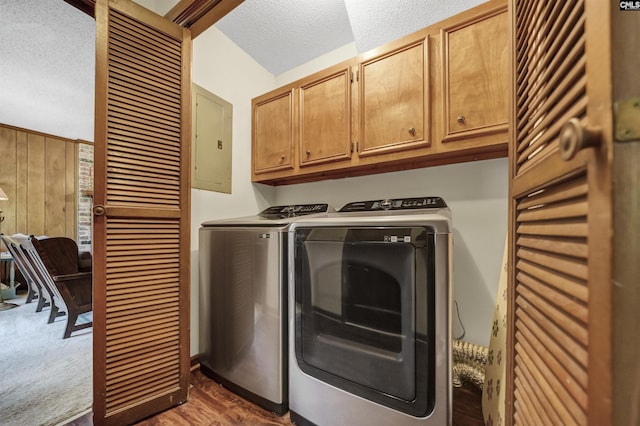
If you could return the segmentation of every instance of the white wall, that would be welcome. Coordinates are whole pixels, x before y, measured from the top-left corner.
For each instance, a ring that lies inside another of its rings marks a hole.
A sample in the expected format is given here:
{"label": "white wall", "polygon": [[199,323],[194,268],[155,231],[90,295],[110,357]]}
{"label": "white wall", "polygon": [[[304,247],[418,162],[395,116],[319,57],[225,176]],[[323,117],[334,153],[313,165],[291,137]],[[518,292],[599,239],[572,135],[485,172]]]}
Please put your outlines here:
{"label": "white wall", "polygon": [[[350,44],[275,77],[258,65],[214,26],[194,41],[193,82],[234,104],[232,195],[199,190],[192,190],[192,311],[191,354],[197,354],[198,285],[197,250],[199,224],[205,220],[254,214],[270,205],[316,202],[326,202],[338,209],[347,202],[358,200],[436,195],[444,198],[452,210],[454,242],[453,256],[454,274],[454,296],[460,310],[460,318],[466,331],[464,339],[476,343],[488,345],[507,227],[508,159],[499,159],[359,177],[274,187],[251,183],[251,98],[357,55],[354,44]],[[462,331],[460,322],[454,317],[454,335],[460,338]]]}
{"label": "white wall", "polygon": [[[505,158],[476,162],[333,180],[279,187],[275,199],[276,204],[289,204],[307,202],[326,202],[338,209],[349,201],[422,196],[442,196],[452,210],[454,245],[453,249],[454,295],[460,309],[460,317],[466,331],[465,340],[484,345],[488,345],[507,227],[508,162]],[[454,336],[460,337],[462,330],[458,321],[454,316]]]}
{"label": "white wall", "polygon": [[263,185],[255,185],[251,183],[251,99],[263,93],[275,88],[275,77],[259,65],[216,28],[212,27],[197,37],[193,43],[193,57],[192,74],[193,82],[229,102],[233,105],[232,147],[232,192],[228,194],[196,189],[192,189],[191,238],[191,334],[190,355],[198,354],[198,230],[202,222],[213,219],[253,215],[272,204],[275,198],[275,188]]}

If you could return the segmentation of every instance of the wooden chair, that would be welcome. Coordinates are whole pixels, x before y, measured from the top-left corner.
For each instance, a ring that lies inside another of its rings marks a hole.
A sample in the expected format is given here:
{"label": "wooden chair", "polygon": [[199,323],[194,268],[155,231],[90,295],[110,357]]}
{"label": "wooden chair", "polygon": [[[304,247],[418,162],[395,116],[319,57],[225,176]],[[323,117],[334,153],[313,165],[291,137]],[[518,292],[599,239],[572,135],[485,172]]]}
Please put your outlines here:
{"label": "wooden chair", "polygon": [[57,317],[66,315],[66,307],[61,295],[56,286],[51,283],[47,274],[40,265],[39,257],[32,244],[31,239],[36,237],[31,236],[28,240],[22,242],[18,247],[17,254],[21,255],[29,275],[34,282],[39,284],[46,301],[36,309],[37,312],[41,311],[43,307],[47,306],[51,308],[47,323],[50,324],[54,322]]}
{"label": "wooden chair", "polygon": [[77,244],[72,239],[65,237],[55,237],[39,240],[33,237],[29,240],[33,248],[32,257],[40,270],[43,277],[60,295],[66,308],[67,318],[67,324],[63,338],[69,338],[72,332],[87,328],[92,326],[92,322],[76,324],[80,314],[92,312],[92,272],[80,272],[80,262]]}
{"label": "wooden chair", "polygon": [[[28,292],[25,303],[30,303],[34,300],[38,300],[39,303],[43,298],[41,294],[42,290],[39,283],[35,283],[24,265],[24,260],[18,246],[20,242],[28,240],[28,236],[23,234],[16,234],[11,236],[7,236],[3,234],[0,234],[0,238],[11,255],[17,268],[26,282]],[[40,305],[35,311],[39,312],[43,309]]]}

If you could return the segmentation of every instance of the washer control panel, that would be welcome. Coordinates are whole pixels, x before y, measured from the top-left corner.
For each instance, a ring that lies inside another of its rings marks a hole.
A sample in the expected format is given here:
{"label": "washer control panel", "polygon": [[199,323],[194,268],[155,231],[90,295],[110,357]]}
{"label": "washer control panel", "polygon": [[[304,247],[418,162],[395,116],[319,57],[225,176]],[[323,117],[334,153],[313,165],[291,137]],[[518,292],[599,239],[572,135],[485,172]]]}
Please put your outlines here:
{"label": "washer control panel", "polygon": [[262,211],[259,216],[267,218],[279,218],[299,216],[320,213],[325,213],[329,211],[329,207],[328,204],[300,204],[300,205],[272,206]]}
{"label": "washer control panel", "polygon": [[417,198],[387,199],[365,201],[351,202],[341,208],[338,212],[382,211],[387,210],[425,209],[435,209],[446,208],[447,206],[444,200],[440,197],[421,197]]}

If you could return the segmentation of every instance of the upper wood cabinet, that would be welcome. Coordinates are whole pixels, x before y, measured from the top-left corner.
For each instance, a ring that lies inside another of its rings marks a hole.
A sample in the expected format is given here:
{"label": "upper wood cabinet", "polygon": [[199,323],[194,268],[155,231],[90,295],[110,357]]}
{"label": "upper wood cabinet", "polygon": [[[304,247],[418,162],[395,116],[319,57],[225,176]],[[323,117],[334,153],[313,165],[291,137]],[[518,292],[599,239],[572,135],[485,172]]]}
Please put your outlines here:
{"label": "upper wood cabinet", "polygon": [[508,103],[509,95],[506,0],[493,0],[381,47],[253,99],[253,181],[274,184],[294,183],[338,177],[360,175],[503,156],[507,156]]}
{"label": "upper wood cabinet", "polygon": [[425,146],[429,144],[428,103],[428,84],[427,59],[428,51],[425,47],[425,38],[421,37],[415,42],[381,54],[360,63],[360,103],[361,107],[360,136],[358,151],[359,156],[363,157]]}
{"label": "upper wood cabinet", "polygon": [[254,99],[252,103],[253,128],[252,141],[252,159],[253,181],[260,181],[260,174],[285,170],[292,170],[294,166],[294,91],[290,89],[275,91]]}
{"label": "upper wood cabinet", "polygon": [[510,89],[509,68],[507,7],[505,5],[482,13],[473,15],[461,20],[455,20],[441,30],[443,77],[442,81],[444,133],[442,139],[443,145],[453,141],[457,142],[444,149],[460,149],[461,145],[476,147],[507,143],[509,95]]}
{"label": "upper wood cabinet", "polygon": [[352,115],[351,100],[352,73],[350,65],[340,67],[336,70],[302,83],[298,89],[299,97],[299,131],[300,167],[320,164],[324,163],[349,160],[351,156],[351,119]]}

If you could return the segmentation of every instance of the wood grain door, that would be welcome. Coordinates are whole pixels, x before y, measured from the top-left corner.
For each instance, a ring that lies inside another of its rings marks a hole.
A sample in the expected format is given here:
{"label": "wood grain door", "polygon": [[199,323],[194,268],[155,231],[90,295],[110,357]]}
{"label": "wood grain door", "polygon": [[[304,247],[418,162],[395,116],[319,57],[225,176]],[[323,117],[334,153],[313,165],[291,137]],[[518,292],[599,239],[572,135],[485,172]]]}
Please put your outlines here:
{"label": "wood grain door", "polygon": [[452,149],[460,149],[466,145],[476,147],[506,142],[507,137],[509,108],[509,88],[508,19],[506,2],[502,2],[491,9],[441,30],[441,38],[443,57],[443,86],[444,134],[442,139],[443,143],[454,142]]}
{"label": "wood grain door", "polygon": [[252,100],[252,177],[255,182],[261,174],[280,171],[291,172],[294,167],[294,141],[295,137],[294,114],[294,90],[292,88],[282,91],[271,92]]}
{"label": "wood grain door", "polygon": [[96,4],[96,29],[97,33],[94,228],[94,423],[112,425],[129,424],[160,411],[186,401],[189,381],[190,183],[190,82],[191,40],[189,31],[127,0],[99,0]]}
{"label": "wood grain door", "polygon": [[584,0],[569,2],[542,2],[534,0],[512,0],[510,5],[514,78],[510,160],[510,263],[512,267],[509,287],[510,317],[506,424],[612,424],[612,382],[611,375],[612,231],[611,169],[612,147],[611,41],[611,2]]}
{"label": "wood grain door", "polygon": [[389,50],[382,52],[378,50],[362,56],[359,68],[360,142],[357,154],[361,157],[381,155],[403,150],[422,148],[430,145],[429,110],[429,64],[427,40],[423,36],[412,43],[397,46],[395,42]]}
{"label": "wood grain door", "polygon": [[336,71],[333,70],[320,78],[301,85],[298,91],[299,95],[299,129],[300,167],[322,163],[341,161],[349,161],[351,157],[351,127],[352,113],[351,96],[352,77],[351,67],[348,65]]}

